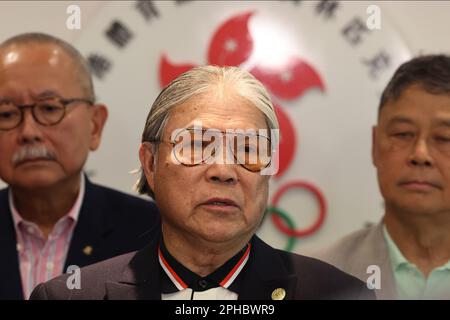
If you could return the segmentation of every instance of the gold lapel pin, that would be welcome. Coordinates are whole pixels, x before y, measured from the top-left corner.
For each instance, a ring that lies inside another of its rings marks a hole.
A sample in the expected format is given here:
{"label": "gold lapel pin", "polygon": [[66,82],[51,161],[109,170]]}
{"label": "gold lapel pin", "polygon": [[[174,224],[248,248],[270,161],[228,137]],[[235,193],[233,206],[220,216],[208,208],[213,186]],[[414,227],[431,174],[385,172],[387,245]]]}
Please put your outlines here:
{"label": "gold lapel pin", "polygon": [[83,253],[88,256],[92,254],[93,249],[91,245],[90,247],[89,245],[85,247],[84,246]]}
{"label": "gold lapel pin", "polygon": [[278,288],[274,290],[271,295],[272,300],[283,300],[285,298],[286,294],[286,293],[285,289],[281,288]]}

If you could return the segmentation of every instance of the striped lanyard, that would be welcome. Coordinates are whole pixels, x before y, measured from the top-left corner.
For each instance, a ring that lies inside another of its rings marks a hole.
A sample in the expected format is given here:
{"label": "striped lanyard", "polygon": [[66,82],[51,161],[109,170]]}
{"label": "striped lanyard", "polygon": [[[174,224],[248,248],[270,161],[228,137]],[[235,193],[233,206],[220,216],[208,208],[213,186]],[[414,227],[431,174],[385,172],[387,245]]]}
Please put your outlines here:
{"label": "striped lanyard", "polygon": [[[250,250],[251,246],[249,242],[243,255],[236,264],[220,283],[219,283],[221,287],[226,288],[230,286],[240,273],[247,262],[249,257]],[[158,255],[160,264],[163,269],[167,275],[179,291],[188,288],[188,286],[181,278],[172,268],[164,257],[159,246],[158,248]]]}

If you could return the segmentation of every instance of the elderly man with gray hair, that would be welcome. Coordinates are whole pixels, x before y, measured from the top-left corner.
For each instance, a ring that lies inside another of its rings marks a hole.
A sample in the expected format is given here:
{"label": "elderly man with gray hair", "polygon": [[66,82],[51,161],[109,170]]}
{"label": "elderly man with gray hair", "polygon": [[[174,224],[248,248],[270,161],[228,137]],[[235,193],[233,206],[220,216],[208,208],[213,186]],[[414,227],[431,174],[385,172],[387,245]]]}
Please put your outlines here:
{"label": "elderly man with gray hair", "polygon": [[89,154],[99,147],[108,112],[106,106],[95,101],[94,86],[87,62],[75,48],[65,41],[43,33],[27,33],[14,36],[0,44],[0,177],[9,187],[0,190],[0,274],[0,299],[27,299],[36,285],[58,276],[73,266],[84,266],[142,248],[159,230],[159,215],[156,205],[152,202],[92,183],[82,171]]}
{"label": "elderly man with gray hair", "polygon": [[268,183],[271,175],[276,173],[278,123],[270,97],[262,84],[246,71],[236,67],[203,66],[192,69],[172,81],[158,96],[151,109],[146,122],[139,154],[143,172],[137,184],[138,191],[154,197],[162,215],[161,236],[142,250],[117,257],[81,270],[82,288],[78,290],[69,290],[66,285],[69,276],[62,276],[39,286],[31,296],[35,299],[148,299],[181,300],[222,299],[227,300],[246,299],[271,300],[294,299],[363,299],[375,297],[364,283],[321,261],[272,248],[255,235],[268,203]]}

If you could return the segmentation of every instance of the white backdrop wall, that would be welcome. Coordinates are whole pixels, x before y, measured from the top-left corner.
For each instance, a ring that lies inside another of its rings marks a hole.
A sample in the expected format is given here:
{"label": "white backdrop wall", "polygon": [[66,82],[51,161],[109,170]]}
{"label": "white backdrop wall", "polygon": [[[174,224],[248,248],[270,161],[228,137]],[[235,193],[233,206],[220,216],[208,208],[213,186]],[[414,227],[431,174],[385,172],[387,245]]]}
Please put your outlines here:
{"label": "white backdrop wall", "polygon": [[[254,11],[249,30],[256,32],[259,26],[273,26],[262,37],[261,44],[274,30],[286,36],[291,52],[303,57],[319,72],[324,84],[324,90],[310,90],[297,100],[277,100],[291,119],[297,135],[297,149],[292,164],[285,174],[271,182],[271,195],[284,184],[295,180],[310,181],[321,190],[327,202],[328,208],[326,219],[320,229],[310,236],[298,240],[294,249],[298,252],[325,245],[349,232],[379,220],[382,214],[382,203],[370,157],[371,127],[374,123],[379,94],[397,66],[410,57],[422,53],[450,53],[448,34],[450,19],[450,3],[439,1],[357,1],[341,2],[341,8],[331,20],[318,16],[317,3],[271,2],[205,2],[177,5],[172,1],[153,2],[159,16],[150,22],[146,22],[133,9],[136,1],[19,1],[1,1],[0,6],[0,41],[23,32],[46,32],[74,43],[85,56],[97,51],[113,59],[113,69],[106,80],[95,79],[97,94],[100,100],[109,106],[110,114],[101,148],[91,156],[86,166],[93,174],[94,181],[131,193],[135,177],[127,173],[138,165],[137,149],[146,114],[160,87],[158,74],[159,62],[164,52],[173,63],[205,64],[205,53],[214,31],[223,22],[240,13]],[[382,28],[356,50],[343,41],[341,29],[355,16],[364,16],[366,7],[373,4],[381,8]],[[280,206],[287,210],[298,228],[305,228],[316,219],[318,206],[311,193],[304,192],[288,192]],[[133,40],[125,51],[110,44],[103,34],[112,21],[122,21],[133,30]],[[390,53],[390,64],[382,74],[369,80],[366,68],[359,62],[372,56],[382,48]],[[285,247],[286,237],[267,219],[258,233],[276,247]],[[71,30],[66,27],[66,8],[74,3],[81,8],[81,30]],[[250,69],[258,63],[249,59],[244,65]],[[274,32],[270,44],[278,34]]]}

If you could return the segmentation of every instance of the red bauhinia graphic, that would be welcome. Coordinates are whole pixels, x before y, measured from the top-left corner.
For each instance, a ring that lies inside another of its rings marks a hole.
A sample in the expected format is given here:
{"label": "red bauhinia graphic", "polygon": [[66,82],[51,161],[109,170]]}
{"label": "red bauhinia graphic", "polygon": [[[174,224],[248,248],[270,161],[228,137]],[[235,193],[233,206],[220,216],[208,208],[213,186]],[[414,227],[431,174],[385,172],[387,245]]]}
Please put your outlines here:
{"label": "red bauhinia graphic", "polygon": [[238,66],[247,60],[251,55],[253,48],[253,40],[248,28],[248,22],[253,13],[251,12],[233,17],[220,26],[213,35],[208,52],[208,60],[209,64],[224,66]]}

